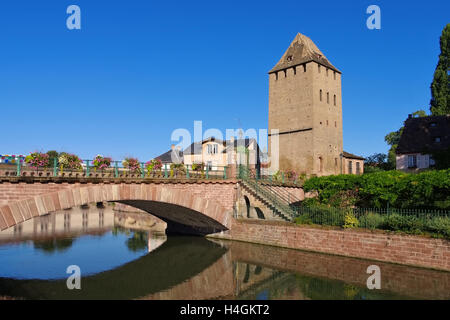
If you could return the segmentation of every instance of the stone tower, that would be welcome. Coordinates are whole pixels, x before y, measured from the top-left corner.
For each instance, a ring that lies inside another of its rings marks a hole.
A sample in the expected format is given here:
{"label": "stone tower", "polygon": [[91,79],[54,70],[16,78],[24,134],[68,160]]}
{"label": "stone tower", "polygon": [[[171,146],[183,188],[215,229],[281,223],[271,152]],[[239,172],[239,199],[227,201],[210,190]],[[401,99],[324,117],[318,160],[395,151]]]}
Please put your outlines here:
{"label": "stone tower", "polygon": [[[279,129],[279,165],[281,170],[293,169],[298,173],[321,175],[341,174],[343,146],[342,113],[341,72],[331,64],[310,38],[299,33],[295,38],[280,60],[269,73],[269,135],[272,129]],[[270,153],[273,160],[273,149],[269,140]]]}

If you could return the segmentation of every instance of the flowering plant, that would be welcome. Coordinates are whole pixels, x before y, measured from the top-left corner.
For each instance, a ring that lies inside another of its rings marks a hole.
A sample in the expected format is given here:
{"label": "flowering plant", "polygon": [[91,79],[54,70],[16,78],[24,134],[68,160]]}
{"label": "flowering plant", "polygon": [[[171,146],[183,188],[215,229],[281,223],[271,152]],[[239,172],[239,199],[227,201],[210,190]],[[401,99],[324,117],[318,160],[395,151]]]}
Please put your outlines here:
{"label": "flowering plant", "polygon": [[124,158],[126,159],[122,161],[122,164],[124,168],[128,168],[132,173],[140,172],[140,164],[137,158]]}
{"label": "flowering plant", "polygon": [[58,160],[59,164],[61,168],[74,169],[81,169],[82,167],[82,161],[77,155],[65,153],[61,153]]}
{"label": "flowering plant", "polygon": [[36,169],[40,168],[45,167],[49,164],[49,155],[45,153],[35,152],[28,155],[25,159],[25,161],[31,168]]}
{"label": "flowering plant", "polygon": [[104,157],[101,155],[97,155],[94,159],[92,163],[94,168],[96,169],[103,170],[110,167],[112,160],[110,157]]}
{"label": "flowering plant", "polygon": [[159,159],[153,159],[145,163],[145,165],[147,172],[148,173],[150,174],[152,172],[160,171],[162,167],[162,161]]}
{"label": "flowering plant", "polygon": [[286,176],[289,181],[294,181],[298,178],[298,174],[293,170],[287,170],[285,173]]}
{"label": "flowering plant", "polygon": [[194,163],[191,165],[191,169],[194,171],[202,171],[204,167],[204,164],[202,163]]}

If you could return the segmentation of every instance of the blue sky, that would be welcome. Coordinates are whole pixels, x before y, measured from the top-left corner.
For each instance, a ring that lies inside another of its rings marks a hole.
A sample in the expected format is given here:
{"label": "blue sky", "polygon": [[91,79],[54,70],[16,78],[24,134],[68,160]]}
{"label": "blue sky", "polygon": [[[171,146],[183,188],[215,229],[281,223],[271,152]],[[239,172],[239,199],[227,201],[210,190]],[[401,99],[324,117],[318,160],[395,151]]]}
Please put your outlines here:
{"label": "blue sky", "polygon": [[[179,128],[193,129],[193,120],[203,120],[203,129],[214,128],[267,128],[268,116],[268,72],[280,58],[298,31],[309,36],[333,64],[343,72],[343,98],[344,150],[365,156],[378,152],[387,152],[384,135],[400,127],[408,114],[420,109],[429,110],[430,92],[429,88],[439,53],[439,38],[443,28],[450,20],[450,2],[438,0],[420,1],[237,1],[123,1],[75,0],[41,1],[24,0],[20,1],[3,1],[0,6],[0,100],[2,136],[0,140],[0,154],[26,154],[36,150],[45,151],[52,149],[76,153],[84,158],[92,158],[98,153],[118,159],[133,155],[144,162],[170,149],[172,130]],[[66,7],[75,3],[81,8],[82,30],[68,30],[66,26]],[[371,3],[381,7],[381,30],[369,30],[366,26],[366,9]]]}

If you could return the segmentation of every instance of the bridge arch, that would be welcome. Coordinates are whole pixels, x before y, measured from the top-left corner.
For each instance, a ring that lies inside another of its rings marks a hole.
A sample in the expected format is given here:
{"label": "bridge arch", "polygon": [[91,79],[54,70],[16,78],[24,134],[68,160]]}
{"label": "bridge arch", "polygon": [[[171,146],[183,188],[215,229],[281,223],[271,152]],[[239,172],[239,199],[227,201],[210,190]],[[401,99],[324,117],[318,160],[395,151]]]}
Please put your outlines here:
{"label": "bridge arch", "polygon": [[0,229],[4,230],[26,220],[60,210],[95,202],[120,202],[143,210],[164,220],[168,226],[168,232],[173,232],[203,235],[228,230],[230,227],[232,215],[228,210],[217,201],[200,197],[186,190],[173,188],[162,184],[158,185],[146,184],[96,184],[85,186],[77,184],[58,191],[38,195],[25,199],[8,203],[0,207]]}

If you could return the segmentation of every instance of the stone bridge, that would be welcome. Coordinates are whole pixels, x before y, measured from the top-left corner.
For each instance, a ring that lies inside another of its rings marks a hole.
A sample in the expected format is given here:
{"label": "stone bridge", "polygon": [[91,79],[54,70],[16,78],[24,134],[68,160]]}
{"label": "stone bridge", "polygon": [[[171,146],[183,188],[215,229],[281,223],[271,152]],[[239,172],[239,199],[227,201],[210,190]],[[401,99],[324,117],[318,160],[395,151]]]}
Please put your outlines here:
{"label": "stone bridge", "polygon": [[[62,210],[91,203],[108,202],[122,203],[145,211],[161,219],[167,223],[167,232],[188,234],[205,235],[225,231],[231,228],[233,219],[238,217],[243,218],[279,219],[271,213],[270,208],[256,199],[243,188],[239,179],[210,180],[202,179],[103,179],[84,178],[68,179],[58,177],[9,177],[0,179],[0,230],[6,229],[31,218],[48,214],[55,211]],[[286,186],[277,186],[286,193],[292,193],[293,197],[303,197],[303,191],[300,187]]]}

